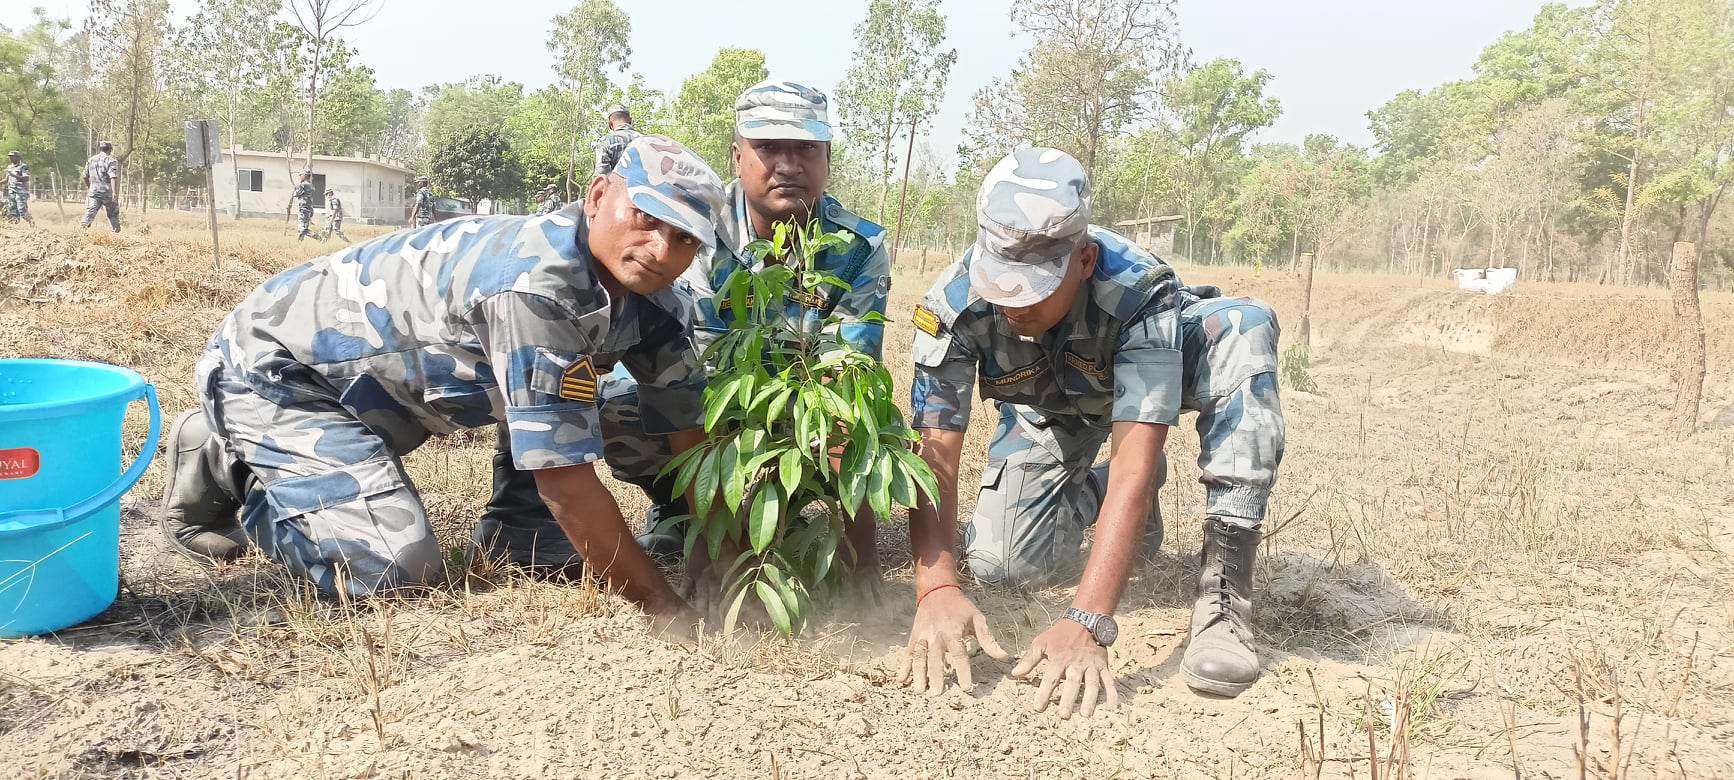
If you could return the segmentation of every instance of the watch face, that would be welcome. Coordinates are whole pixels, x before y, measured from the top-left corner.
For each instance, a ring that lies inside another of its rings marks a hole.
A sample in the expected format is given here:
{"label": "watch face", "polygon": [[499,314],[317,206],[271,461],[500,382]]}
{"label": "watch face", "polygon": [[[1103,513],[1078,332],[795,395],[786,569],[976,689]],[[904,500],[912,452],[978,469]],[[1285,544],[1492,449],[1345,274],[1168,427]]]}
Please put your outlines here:
{"label": "watch face", "polygon": [[1093,634],[1098,643],[1104,647],[1112,645],[1117,638],[1118,632],[1117,625],[1112,616],[1104,615],[1097,619]]}

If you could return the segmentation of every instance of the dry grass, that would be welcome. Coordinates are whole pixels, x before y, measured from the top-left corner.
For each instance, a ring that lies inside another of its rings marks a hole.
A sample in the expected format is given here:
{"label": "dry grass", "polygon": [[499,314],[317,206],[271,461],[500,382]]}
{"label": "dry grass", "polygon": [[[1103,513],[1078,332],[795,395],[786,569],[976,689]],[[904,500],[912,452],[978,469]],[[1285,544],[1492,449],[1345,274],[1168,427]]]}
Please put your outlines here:
{"label": "dry grass", "polygon": [[[1313,393],[1285,391],[1291,442],[1262,557],[1257,621],[1270,674],[1241,700],[1217,702],[1190,695],[1175,677],[1203,496],[1195,478],[1196,436],[1176,434],[1163,504],[1171,540],[1131,584],[1116,659],[1128,711],[1096,726],[1022,714],[1023,688],[981,661],[982,698],[920,703],[890,686],[880,662],[908,627],[907,568],[892,573],[887,605],[835,604],[819,637],[798,645],[749,638],[674,649],[645,638],[632,610],[588,585],[533,581],[508,570],[454,567],[447,585],[359,604],[321,599],[258,558],[208,571],[161,554],[144,516],[128,515],[124,597],[98,623],[52,638],[0,644],[0,742],[21,746],[26,776],[437,776],[462,774],[608,776],[839,775],[1368,777],[1579,776],[1715,776],[1734,773],[1734,614],[1728,610],[1734,539],[1734,431],[1721,425],[1678,443],[1659,426],[1671,402],[1665,292],[1528,284],[1500,299],[1455,294],[1434,280],[1323,273],[1315,283]],[[0,332],[11,334],[4,354],[73,356],[134,366],[160,386],[167,415],[191,406],[191,365],[224,311],[266,276],[320,251],[284,238],[273,223],[226,224],[224,272],[212,273],[202,221],[153,212],[149,235],[0,230]],[[406,459],[442,536],[456,551],[486,495],[492,436],[486,430],[436,442]],[[1068,592],[983,592],[980,600],[1005,645],[1018,649],[1052,620]],[[1705,295],[1709,375],[1706,420],[1734,402],[1734,295]],[[1185,278],[1269,299],[1289,323],[1299,299],[1286,275],[1242,269],[1182,268]],[[908,312],[927,286],[920,272],[897,274],[885,355],[895,377],[910,375]],[[990,423],[980,404],[959,484],[977,484]],[[908,561],[900,519],[881,536],[887,561]],[[615,485],[630,518],[645,507],[641,494]],[[160,493],[160,466],[134,494],[149,499]],[[142,419],[130,419],[128,442],[142,439]]]}

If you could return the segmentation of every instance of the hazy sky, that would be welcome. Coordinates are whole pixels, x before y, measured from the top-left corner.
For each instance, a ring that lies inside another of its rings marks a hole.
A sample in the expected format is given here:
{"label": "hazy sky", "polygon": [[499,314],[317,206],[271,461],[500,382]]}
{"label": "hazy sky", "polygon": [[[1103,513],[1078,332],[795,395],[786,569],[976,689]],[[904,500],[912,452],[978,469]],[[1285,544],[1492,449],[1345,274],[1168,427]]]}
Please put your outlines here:
{"label": "hazy sky", "polygon": [[[1268,91],[1282,102],[1283,117],[1259,139],[1297,142],[1309,133],[1327,132],[1359,144],[1371,143],[1363,114],[1404,89],[1423,88],[1468,75],[1478,52],[1504,32],[1526,27],[1543,2],[1532,0],[1178,0],[1181,38],[1199,60],[1231,56],[1274,75]],[[853,47],[850,35],[865,2],[814,2],[803,5],[785,0],[617,0],[633,19],[631,70],[642,74],[650,87],[674,94],[685,77],[704,68],[717,49],[728,45],[765,50],[771,74],[831,90],[847,70]],[[553,80],[544,42],[549,19],[572,4],[571,0],[387,0],[380,16],[349,35],[363,62],[375,69],[380,86],[413,88],[492,72],[534,88]],[[947,158],[958,143],[974,92],[1011,69],[1027,44],[1009,23],[1006,0],[942,0],[958,59],[929,143]],[[85,0],[0,1],[0,22],[15,27],[28,21],[30,5],[41,5],[57,16],[82,16]],[[188,0],[174,0],[182,13],[197,5]]]}

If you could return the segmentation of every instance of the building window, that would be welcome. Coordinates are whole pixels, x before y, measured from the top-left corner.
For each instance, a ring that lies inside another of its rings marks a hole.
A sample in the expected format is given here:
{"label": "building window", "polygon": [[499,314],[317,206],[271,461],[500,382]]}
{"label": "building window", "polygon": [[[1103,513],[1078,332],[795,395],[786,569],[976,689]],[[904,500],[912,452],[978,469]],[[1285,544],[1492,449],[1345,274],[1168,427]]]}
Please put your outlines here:
{"label": "building window", "polygon": [[244,191],[257,192],[263,192],[263,171],[254,169],[240,169],[237,171],[239,188]]}

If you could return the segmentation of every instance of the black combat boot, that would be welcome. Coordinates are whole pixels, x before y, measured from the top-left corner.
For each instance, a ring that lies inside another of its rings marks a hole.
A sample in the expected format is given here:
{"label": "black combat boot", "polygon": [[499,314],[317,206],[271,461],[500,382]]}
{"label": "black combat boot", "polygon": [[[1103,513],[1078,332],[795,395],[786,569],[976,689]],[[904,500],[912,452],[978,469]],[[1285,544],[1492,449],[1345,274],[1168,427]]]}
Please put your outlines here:
{"label": "black combat boot", "polygon": [[1253,570],[1261,534],[1259,530],[1230,524],[1216,518],[1205,520],[1198,596],[1193,606],[1188,643],[1182,661],[1182,668],[1187,684],[1196,691],[1228,697],[1235,697],[1253,684],[1261,672],[1255,649],[1251,622]]}
{"label": "black combat boot", "polygon": [[195,409],[181,415],[172,425],[166,445],[168,474],[158,525],[167,539],[180,551],[196,560],[229,561],[237,558],[247,549],[248,541],[236,519],[240,504],[223,465],[220,443],[212,436],[202,410]]}
{"label": "black combat boot", "polygon": [[492,461],[492,496],[473,532],[472,554],[485,554],[491,558],[525,567],[538,574],[576,573],[582,565],[581,558],[541,497],[532,472],[516,469],[513,463],[506,426],[499,425],[499,437]]}

